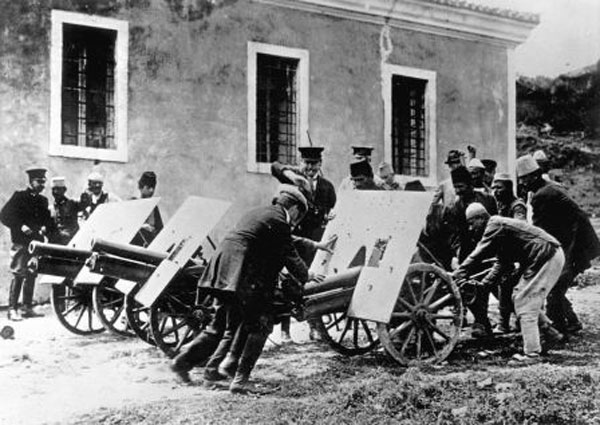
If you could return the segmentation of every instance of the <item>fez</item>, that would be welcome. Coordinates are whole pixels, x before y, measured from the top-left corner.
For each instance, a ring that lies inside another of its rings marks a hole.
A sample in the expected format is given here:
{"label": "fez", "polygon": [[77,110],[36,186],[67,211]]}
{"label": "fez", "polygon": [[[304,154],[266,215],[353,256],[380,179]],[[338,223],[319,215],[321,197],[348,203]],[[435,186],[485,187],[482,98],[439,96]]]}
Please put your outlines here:
{"label": "fez", "polygon": [[468,164],[468,168],[471,169],[485,169],[485,167],[481,160],[480,160],[476,158],[472,158],[469,162]]}
{"label": "fez", "polygon": [[411,180],[413,181],[408,181],[405,185],[404,190],[407,191],[414,191],[425,192],[426,190],[420,180]]}
{"label": "fez", "polygon": [[518,177],[522,177],[532,173],[540,169],[539,165],[538,165],[536,160],[531,155],[527,154],[527,155],[522,156],[517,159],[516,169]]}
{"label": "fez", "polygon": [[351,146],[352,150],[352,154],[354,155],[370,157],[374,148],[375,147],[369,146],[353,145]]}
{"label": "fez", "polygon": [[291,199],[296,203],[301,205],[307,211],[308,205],[306,198],[295,185],[287,184],[279,185],[275,194],[275,198],[280,199]]}
{"label": "fez", "polygon": [[65,177],[61,177],[63,176],[59,177],[53,177],[51,180],[51,188],[66,188]]}
{"label": "fez", "polygon": [[481,216],[485,217],[490,215],[489,214],[485,208],[481,203],[476,202],[469,204],[467,208],[465,214],[467,220],[468,220],[475,217]]}
{"label": "fez", "polygon": [[494,176],[493,181],[512,181],[511,175],[508,173],[496,173]]}
{"label": "fez", "polygon": [[461,160],[465,155],[464,153],[458,150],[450,150],[448,153],[447,159],[444,164],[449,164],[457,162],[460,162]]}
{"label": "fez", "polygon": [[455,168],[451,173],[452,184],[461,183],[465,183],[471,185],[472,185],[472,179],[471,175],[467,169],[466,167],[462,166]]}
{"label": "fez", "polygon": [[139,187],[141,188],[145,186],[152,187],[156,187],[157,182],[157,178],[156,174],[152,171],[145,171],[141,176],[138,183]]}
{"label": "fez", "polygon": [[93,181],[104,182],[104,177],[98,172],[93,172],[88,175],[88,181]]}
{"label": "fez", "polygon": [[30,180],[35,179],[42,179],[46,177],[45,175],[47,171],[45,168],[36,167],[32,167],[25,170],[28,175]]}
{"label": "fez", "polygon": [[298,149],[300,153],[302,159],[309,161],[322,161],[322,153],[325,147],[319,147],[307,146],[305,147],[299,147]]}
{"label": "fez", "polygon": [[354,178],[355,177],[364,176],[369,177],[373,177],[373,172],[369,162],[365,159],[362,160],[357,161],[350,163],[350,176]]}

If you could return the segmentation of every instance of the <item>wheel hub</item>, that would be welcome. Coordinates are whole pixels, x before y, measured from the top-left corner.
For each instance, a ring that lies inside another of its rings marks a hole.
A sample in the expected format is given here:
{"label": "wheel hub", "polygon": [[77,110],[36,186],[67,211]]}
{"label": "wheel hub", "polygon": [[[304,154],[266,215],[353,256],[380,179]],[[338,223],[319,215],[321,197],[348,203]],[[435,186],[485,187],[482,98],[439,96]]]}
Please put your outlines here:
{"label": "wheel hub", "polygon": [[412,319],[415,323],[417,326],[422,327],[426,326],[427,322],[428,322],[430,317],[430,313],[428,309],[423,305],[417,305],[414,310],[412,315]]}

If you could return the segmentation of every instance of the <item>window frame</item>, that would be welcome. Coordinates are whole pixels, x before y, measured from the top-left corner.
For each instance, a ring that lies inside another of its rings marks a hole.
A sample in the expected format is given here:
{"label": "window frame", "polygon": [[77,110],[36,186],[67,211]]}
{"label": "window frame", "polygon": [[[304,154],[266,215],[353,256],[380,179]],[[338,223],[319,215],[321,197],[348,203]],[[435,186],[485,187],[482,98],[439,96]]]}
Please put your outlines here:
{"label": "window frame", "polygon": [[397,174],[403,182],[418,179],[426,186],[433,187],[437,185],[437,144],[436,137],[437,133],[436,118],[436,108],[437,74],[435,71],[390,64],[382,64],[382,93],[384,104],[384,160],[392,165],[392,157],[393,153],[392,128],[393,117],[392,116],[392,80],[394,76],[407,77],[426,81],[425,92],[425,96],[426,162],[427,176],[420,176]]}
{"label": "window frame", "polygon": [[298,87],[296,95],[298,100],[297,133],[297,147],[308,145],[307,131],[309,127],[308,123],[309,83],[309,51],[305,49],[294,48],[249,41],[247,45],[247,87],[248,111],[247,164],[247,171],[255,173],[271,173],[271,163],[257,162],[256,157],[257,144],[256,135],[256,125],[257,113],[256,109],[257,93],[257,62],[258,54],[263,54],[299,60],[296,79]]}
{"label": "window frame", "polygon": [[[128,47],[129,37],[127,21],[72,12],[52,10],[51,15],[51,32],[50,65],[51,82],[50,93],[50,128],[49,155],[73,158],[120,162],[128,162],[127,118],[128,108]],[[62,108],[63,28],[64,24],[69,24],[116,31],[115,50],[114,88],[115,120],[115,139],[116,149],[95,148],[62,144]]]}

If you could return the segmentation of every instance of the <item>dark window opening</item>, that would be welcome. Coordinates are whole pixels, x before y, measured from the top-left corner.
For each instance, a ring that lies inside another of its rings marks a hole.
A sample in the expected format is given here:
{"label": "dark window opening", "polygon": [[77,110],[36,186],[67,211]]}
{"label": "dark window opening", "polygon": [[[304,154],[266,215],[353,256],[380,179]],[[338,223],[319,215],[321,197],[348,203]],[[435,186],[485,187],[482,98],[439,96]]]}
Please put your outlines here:
{"label": "dark window opening", "polygon": [[393,166],[396,173],[404,175],[427,176],[426,143],[425,95],[427,81],[397,75],[393,75],[392,80],[392,154]]}
{"label": "dark window opening", "polygon": [[263,54],[257,54],[257,63],[256,130],[256,162],[268,163],[278,161],[289,164],[296,164],[296,153],[298,125],[297,80],[297,72],[299,60]]}
{"label": "dark window opening", "polygon": [[95,148],[116,149],[115,136],[115,83],[114,85],[116,31],[69,24],[63,25],[62,89],[62,144]]}

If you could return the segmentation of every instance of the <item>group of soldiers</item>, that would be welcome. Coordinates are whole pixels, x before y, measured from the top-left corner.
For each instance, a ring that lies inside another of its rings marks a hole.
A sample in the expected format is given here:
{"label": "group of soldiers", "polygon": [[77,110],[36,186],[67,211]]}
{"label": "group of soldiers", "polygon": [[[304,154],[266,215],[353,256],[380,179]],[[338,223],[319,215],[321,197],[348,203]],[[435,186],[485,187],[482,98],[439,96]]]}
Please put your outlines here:
{"label": "group of soldiers", "polygon": [[[66,245],[79,229],[80,220],[86,220],[99,205],[103,203],[121,201],[119,197],[104,190],[104,179],[101,173],[93,172],[88,176],[88,187],[80,196],[78,200],[72,199],[66,195],[67,187],[64,177],[57,176],[51,179],[51,191],[53,199],[51,203],[42,193],[45,188],[47,181],[45,168],[34,167],[26,170],[28,177],[27,189],[15,191],[0,211],[0,221],[11,231],[10,268],[13,277],[9,288],[8,319],[14,321],[41,316],[33,308],[33,302],[36,274],[27,267],[30,257],[28,250],[29,243],[33,241],[45,241]],[[146,170],[139,179],[138,186],[142,198],[153,196],[156,185],[156,173]],[[154,233],[156,224],[151,217],[139,234],[141,235]],[[22,292],[22,304],[18,303]]]}

